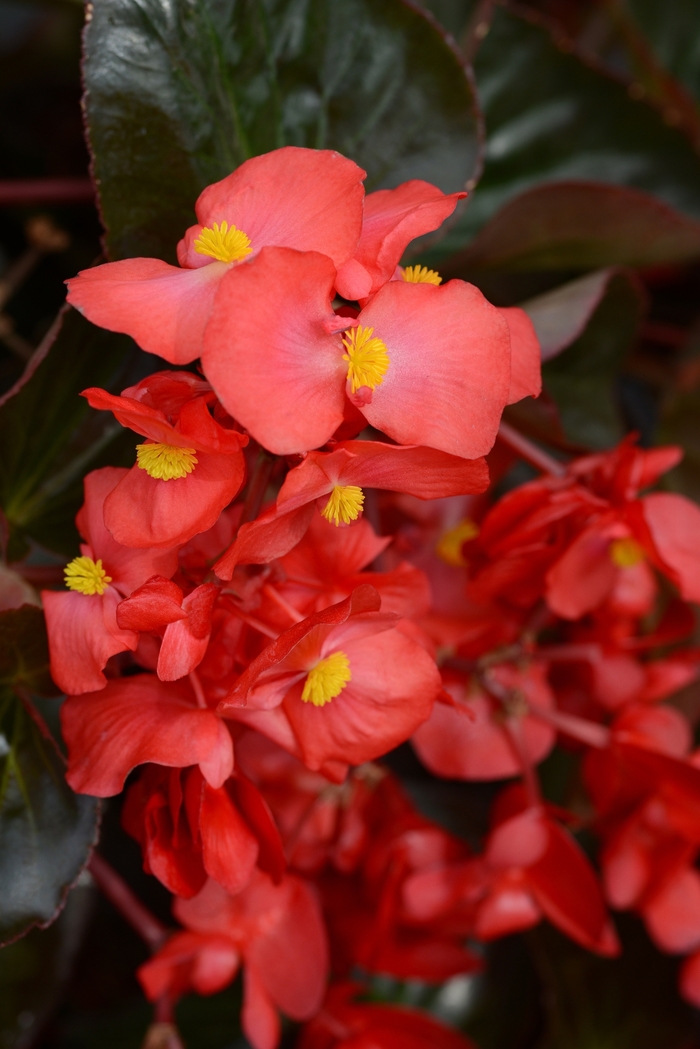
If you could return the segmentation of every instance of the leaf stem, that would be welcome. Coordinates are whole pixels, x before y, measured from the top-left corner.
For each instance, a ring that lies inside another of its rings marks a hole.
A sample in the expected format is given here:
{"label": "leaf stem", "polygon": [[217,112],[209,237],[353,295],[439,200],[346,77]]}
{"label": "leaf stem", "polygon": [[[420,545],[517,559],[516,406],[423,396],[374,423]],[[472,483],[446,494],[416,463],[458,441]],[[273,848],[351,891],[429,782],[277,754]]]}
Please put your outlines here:
{"label": "leaf stem", "polygon": [[509,424],[502,421],[499,428],[498,437],[514,451],[524,459],[543,473],[556,477],[563,477],[566,473],[566,466],[545,452]]}
{"label": "leaf stem", "polygon": [[145,942],[151,951],[155,952],[161,947],[170,934],[168,928],[147,909],[135,895],[127,884],[111,865],[98,854],[94,852],[88,867],[99,889]]}

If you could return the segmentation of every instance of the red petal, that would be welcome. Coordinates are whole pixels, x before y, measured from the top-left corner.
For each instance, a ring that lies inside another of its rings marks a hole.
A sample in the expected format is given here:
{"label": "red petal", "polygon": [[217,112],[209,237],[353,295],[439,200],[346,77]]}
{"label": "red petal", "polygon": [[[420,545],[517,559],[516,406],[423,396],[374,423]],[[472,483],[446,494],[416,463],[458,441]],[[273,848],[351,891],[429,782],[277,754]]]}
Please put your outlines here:
{"label": "red petal", "polygon": [[70,592],[43,591],[42,596],[49,642],[51,674],[57,685],[66,693],[75,695],[102,689],[107,681],[102,671],[111,656],[129,649],[134,650],[138,643],[138,635],[131,630],[117,626],[116,612],[121,597],[110,585],[102,596]]}
{"label": "red petal", "polygon": [[222,455],[197,452],[197,463],[192,472],[184,477],[165,481],[153,477],[135,464],[105,500],[104,521],[117,542],[132,548],[167,548],[180,545],[214,525],[222,511],[237,494],[244,480],[245,465],[242,453]]}
{"label": "red petal", "polygon": [[200,812],[200,828],[203,861],[207,873],[232,894],[240,892],[250,880],[258,855],[258,844],[248,826],[235,807],[225,786],[215,791],[205,783]]}
{"label": "red petal", "polygon": [[671,953],[686,953],[700,947],[700,873],[693,868],[682,868],[662,886],[660,890],[643,907],[643,915],[650,935],[660,950]]}
{"label": "red petal", "polygon": [[106,797],[119,793],[129,772],[138,765],[148,762],[182,768],[197,763],[210,786],[219,787],[230,775],[233,764],[232,741],[226,726],[212,711],[197,708],[189,684],[162,684],[153,674],[110,680],[104,690],[83,696],[69,696],[61,710],[61,722],[69,753],[68,781],[76,792]]}
{"label": "red petal", "polygon": [[613,588],[619,571],[613,562],[609,552],[610,539],[595,523],[579,535],[546,575],[547,587],[546,598],[551,610],[566,619],[576,619],[600,605]]}
{"label": "red petal", "polygon": [[696,602],[700,601],[700,555],[698,547],[698,537],[700,533],[700,508],[683,496],[670,493],[655,493],[642,500],[644,516],[660,558],[684,599]]}
{"label": "red petal", "polygon": [[161,626],[187,618],[187,612],[182,609],[183,592],[177,584],[160,576],[155,576],[140,587],[132,592],[131,596],[120,603],[116,612],[117,621],[121,629],[136,631],[157,631]]}

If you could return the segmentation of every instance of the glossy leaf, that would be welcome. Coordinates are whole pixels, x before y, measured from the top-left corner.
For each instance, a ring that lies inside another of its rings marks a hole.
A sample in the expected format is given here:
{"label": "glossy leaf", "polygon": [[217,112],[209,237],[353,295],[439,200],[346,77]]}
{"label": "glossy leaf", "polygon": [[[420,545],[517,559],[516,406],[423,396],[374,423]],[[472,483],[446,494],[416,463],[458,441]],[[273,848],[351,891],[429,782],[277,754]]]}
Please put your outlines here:
{"label": "glossy leaf", "polygon": [[107,462],[118,463],[121,449],[135,447],[132,437],[107,413],[93,412],[79,393],[88,386],[105,386],[115,393],[148,372],[150,358],[137,350],[131,339],[96,328],[73,309],[65,309],[53,329],[30,362],[22,379],[0,400],[0,504],[11,527],[10,556],[16,559],[24,553],[27,538],[35,539],[53,551],[72,555],[79,539],[72,520],[82,501],[82,477],[90,470]]}
{"label": "glossy leaf", "polygon": [[546,361],[554,357],[581,335],[592,315],[599,305],[616,270],[608,268],[594,272],[576,280],[568,282],[550,291],[520,303],[521,308],[527,312],[534,325],[540,345],[542,361]]}
{"label": "glossy leaf", "polygon": [[[635,188],[654,195],[670,207],[699,220],[700,216],[700,159],[683,133],[665,122],[661,113],[645,102],[631,98],[624,84],[610,77],[600,66],[586,64],[567,41],[556,41],[546,26],[497,6],[490,29],[477,50],[475,70],[487,128],[485,173],[463,216],[432,255],[433,262],[463,248],[480,228],[508,201],[534,185],[575,179]],[[620,259],[598,257],[593,265],[601,266]],[[581,269],[592,264],[584,256]]]}
{"label": "glossy leaf", "polygon": [[459,57],[445,41],[437,25],[403,0],[213,0],[96,0],[85,36],[85,84],[90,140],[111,258],[148,254],[173,260],[177,241],[192,222],[195,197],[204,186],[225,176],[246,158],[287,144],[337,149],[368,169],[368,188],[393,185],[410,178],[425,178],[452,192],[474,177],[478,163],[478,133],[471,85]]}
{"label": "glossy leaf", "polygon": [[0,693],[0,885],[0,944],[12,941],[35,925],[48,925],[61,909],[68,891],[84,866],[96,838],[98,804],[95,799],[74,794],[65,782],[63,763],[52,740],[44,735],[18,697],[8,688]]}
{"label": "glossy leaf", "polygon": [[624,358],[636,335],[643,311],[643,298],[635,281],[623,274],[618,274],[610,282],[608,290],[583,333],[577,340],[543,367],[544,386],[557,403],[565,433],[570,441],[597,449],[609,448],[623,436],[623,427],[617,404],[615,382]]}
{"label": "glossy leaf", "polygon": [[448,265],[441,267],[444,273],[501,268],[511,271],[599,268],[612,265],[645,266],[682,262],[700,256],[700,223],[639,190],[590,182],[563,182],[531,188],[507,202],[481,230],[465,250],[449,259]]}

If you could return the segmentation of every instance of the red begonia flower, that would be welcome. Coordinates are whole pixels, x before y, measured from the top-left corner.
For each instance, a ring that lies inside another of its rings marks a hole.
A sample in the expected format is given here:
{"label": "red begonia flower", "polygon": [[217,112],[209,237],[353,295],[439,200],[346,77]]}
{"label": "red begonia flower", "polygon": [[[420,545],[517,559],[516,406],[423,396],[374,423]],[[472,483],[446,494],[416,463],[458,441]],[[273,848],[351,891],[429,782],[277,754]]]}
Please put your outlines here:
{"label": "red begonia flower", "polygon": [[209,875],[231,893],[239,892],[249,881],[256,862],[279,882],[286,865],[280,837],[265,801],[252,783],[237,774],[216,790],[208,785],[197,767],[183,770],[150,765],[129,791],[122,812],[122,822],[127,832],[139,841],[143,852],[145,870],[155,875],[175,895],[188,898],[200,891]]}
{"label": "red begonia flower", "polygon": [[102,671],[111,656],[137,646],[139,636],[131,630],[119,628],[116,617],[116,609],[121,600],[153,575],[171,576],[177,569],[177,551],[173,549],[131,549],[119,544],[107,530],[103,518],[103,507],[107,498],[128,472],[120,468],[106,467],[89,473],[84,480],[85,502],[76,517],[77,528],[86,542],[80,545],[81,555],[67,566],[65,578],[70,591],[42,591],[42,597],[47,623],[52,676],[61,689],[74,695],[103,688],[107,680]]}
{"label": "red begonia flower", "polygon": [[335,286],[341,296],[351,301],[367,299],[378,291],[380,287],[392,278],[408,244],[417,237],[435,230],[452,214],[458,202],[467,193],[461,192],[447,195],[431,184],[421,180],[410,180],[391,190],[380,190],[366,196],[361,236],[353,257],[339,267]]}
{"label": "red begonia flower", "polygon": [[[475,287],[457,279],[442,286],[395,281],[385,284],[358,315],[357,324],[330,309],[336,270],[326,256],[270,247],[236,273],[236,279],[222,282],[205,336],[202,360],[204,371],[224,406],[261,444],[276,454],[302,453],[325,444],[343,422],[346,391],[368,422],[401,444],[424,445],[471,459],[484,455],[493,445],[510,387],[510,336],[508,323]],[[344,338],[339,332],[352,324]]]}
{"label": "red begonia flower", "polygon": [[118,542],[133,547],[179,546],[214,525],[222,511],[238,493],[244,479],[245,465],[241,450],[248,442],[248,438],[234,429],[225,427],[211,415],[210,406],[215,407],[215,396],[207,383],[187,372],[163,372],[150,376],[118,397],[98,388],[86,389],[83,394],[93,408],[112,411],[120,423],[147,438],[147,442],[138,446],[138,460],[106,500],[104,510],[105,524]]}
{"label": "red begonia flower", "polygon": [[164,681],[175,681],[192,672],[202,660],[208,647],[212,624],[212,611],[219,592],[218,587],[210,583],[201,584],[186,596],[178,585],[161,577],[153,577],[117,607],[116,619],[120,627],[136,631],[157,631],[164,628],[157,664],[157,676]]}
{"label": "red begonia flower", "polygon": [[142,674],[109,681],[101,692],[78,696],[69,696],[61,708],[61,723],[69,754],[67,780],[75,791],[99,797],[108,797],[120,792],[129,773],[139,764],[150,763],[182,769],[197,763],[208,785],[215,789],[221,787],[231,773],[233,766],[233,745],[227,726],[212,710],[199,707],[190,682],[162,683],[155,675]]}
{"label": "red begonia flower", "polygon": [[[379,538],[366,519],[360,519],[349,527],[339,528],[315,513],[305,536],[292,550],[278,561],[274,586],[263,587],[264,611],[260,613],[267,622],[279,622],[282,629],[289,624],[288,604],[303,616],[322,609],[348,596],[359,585],[369,583],[380,593],[383,611],[415,618],[427,613],[430,603],[430,588],[425,574],[405,561],[389,572],[362,572],[391,542],[391,537]],[[275,608],[275,599],[283,601]]]}
{"label": "red begonia flower", "polygon": [[[447,695],[436,703],[429,719],[420,726],[412,738],[412,743],[422,762],[436,775],[467,780],[492,780],[522,774],[522,761],[508,732],[508,724],[513,720],[515,730],[521,735],[522,745],[531,763],[540,763],[554,746],[556,733],[550,726],[529,716],[526,710],[506,716],[499,704],[474,682],[456,674],[447,674],[444,680],[444,689]],[[490,671],[501,686],[521,693],[524,699],[546,709],[554,707],[554,698],[546,680],[546,665],[532,664],[524,670],[503,663]]]}
{"label": "red begonia flower", "polygon": [[359,985],[350,983],[337,984],[330,989],[319,1015],[306,1025],[301,1034],[297,1049],[475,1049],[474,1044],[465,1036],[440,1022],[430,1015],[411,1008],[366,1001],[354,1001],[365,989]]}
{"label": "red begonia flower", "polygon": [[377,612],[379,597],[370,585],[358,587],[349,598],[307,618],[283,633],[253,661],[218,709],[221,714],[237,717],[280,742],[271,716],[279,707],[296,743],[296,751],[310,769],[325,770],[333,763],[358,764],[374,758],[404,741],[429,714],[441,684],[435,663],[422,646],[395,628],[397,616]]}
{"label": "red begonia flower", "polygon": [[348,441],[338,445],[330,453],[310,452],[301,464],[289,472],[273,507],[254,521],[242,526],[234,543],[215,565],[215,572],[223,579],[230,579],[237,563],[266,563],[287,554],[304,535],[314,514],[314,505],[318,500],[321,513],[336,525],[349,523],[359,517],[364,501],[363,486],[403,492],[425,499],[484,491],[488,485],[488,471],[484,459],[466,460],[432,448],[395,446],[373,441]]}
{"label": "red begonia flower", "polygon": [[175,934],[155,956],[138,969],[138,977],[150,1001],[167,993],[174,998],[192,988],[204,994],[214,993],[230,982],[242,961],[245,965],[242,1028],[254,1049],[276,1049],[281,1031],[276,1009],[296,1020],[307,1020],[319,1010],[323,998],[328,968],[328,954],[323,919],[313,888],[292,874],[275,886],[266,875],[256,872],[248,886],[236,896],[228,895],[215,881],[209,881],[194,899],[175,901],[174,913],[189,931]]}
{"label": "red begonia flower", "polygon": [[225,179],[206,188],[195,203],[198,224],[189,228],[178,245],[179,268],[155,259],[139,258],[110,263],[80,272],[69,284],[68,301],[98,326],[131,335],[143,349],[176,364],[187,364],[201,355],[202,339],[219,287],[230,276],[234,281],[245,268],[240,263],[270,245],[323,253],[338,267],[353,255],[361,231],[364,171],[336,152],[288,146],[246,161]]}

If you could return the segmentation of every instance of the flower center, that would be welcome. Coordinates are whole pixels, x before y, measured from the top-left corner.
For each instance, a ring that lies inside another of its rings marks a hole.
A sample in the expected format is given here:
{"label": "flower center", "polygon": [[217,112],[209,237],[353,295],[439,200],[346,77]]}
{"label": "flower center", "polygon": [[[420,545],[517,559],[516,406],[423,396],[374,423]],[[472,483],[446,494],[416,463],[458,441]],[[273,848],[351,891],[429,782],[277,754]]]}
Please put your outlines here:
{"label": "flower center", "polygon": [[339,695],[351,678],[350,663],[346,654],[341,651],[337,651],[319,662],[308,674],[304,686],[301,699],[305,702],[310,702],[315,706],[323,706]]}
{"label": "flower center", "polygon": [[197,253],[209,256],[214,259],[226,263],[230,263],[241,260],[252,252],[250,238],[233,224],[229,229],[228,223],[224,220],[220,225],[214,222],[213,227],[204,227],[194,243],[194,248]]}
{"label": "flower center", "polygon": [[196,457],[196,448],[183,448],[160,443],[146,443],[137,445],[137,465],[146,471],[150,477],[166,481],[181,478],[192,472],[198,461]]}
{"label": "flower center", "polygon": [[646,558],[645,551],[637,541],[631,537],[624,537],[612,541],[609,550],[610,556],[613,562],[617,567],[624,568],[634,567]]}
{"label": "flower center", "polygon": [[65,585],[70,589],[89,596],[97,595],[102,596],[112,579],[103,568],[101,559],[94,561],[86,556],[78,556],[69,563],[64,569]]}
{"label": "flower center", "polygon": [[360,325],[345,332],[342,341],[346,351],[342,358],[349,363],[347,377],[351,384],[351,393],[356,393],[359,388],[364,386],[372,390],[382,382],[390,364],[386,346],[382,340],[373,336],[374,328],[364,328]]}
{"label": "flower center", "polygon": [[429,269],[425,266],[415,265],[417,266],[409,266],[404,269],[402,275],[404,281],[414,283],[426,283],[438,286],[442,283],[442,278],[437,271]]}
{"label": "flower center", "polygon": [[326,506],[321,512],[323,517],[330,522],[338,526],[342,523],[347,524],[357,519],[363,507],[364,499],[364,493],[360,487],[353,485],[347,486],[335,486],[332,490]]}
{"label": "flower center", "polygon": [[441,536],[436,546],[436,554],[449,565],[463,567],[468,563],[463,554],[462,547],[464,543],[473,539],[479,534],[479,528],[471,519],[466,519],[459,524]]}

